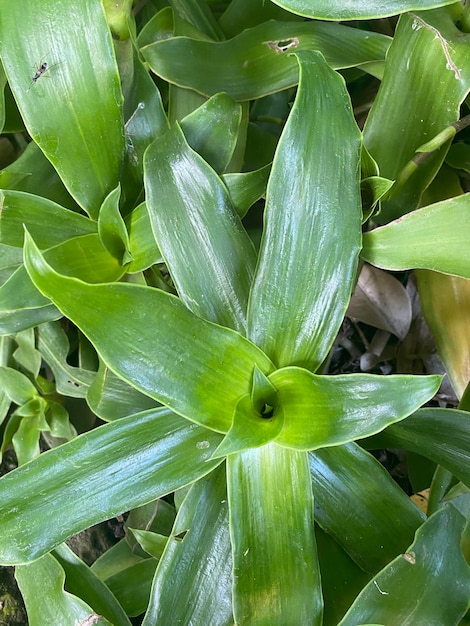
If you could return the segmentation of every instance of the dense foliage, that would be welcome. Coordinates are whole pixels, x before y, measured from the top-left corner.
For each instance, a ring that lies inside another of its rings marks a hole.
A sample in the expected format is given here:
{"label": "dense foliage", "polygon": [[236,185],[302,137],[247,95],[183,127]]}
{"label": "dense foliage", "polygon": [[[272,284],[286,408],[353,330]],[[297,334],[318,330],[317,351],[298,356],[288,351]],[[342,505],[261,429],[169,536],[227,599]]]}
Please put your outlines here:
{"label": "dense foliage", "polygon": [[[465,393],[470,374],[470,225],[468,103],[470,82],[470,4],[446,0],[230,0],[149,0],[132,4],[131,0],[5,0],[0,8],[2,170],[0,174],[0,453],[19,465],[0,479],[0,565],[14,566],[30,624],[207,625],[453,625],[469,623],[470,587],[470,399]],[[123,522],[123,537],[89,566],[64,543],[77,533],[116,516]],[[393,449],[408,465],[400,485],[378,460]],[[442,361],[423,353],[430,336],[420,312],[419,299]],[[410,494],[430,486],[427,507],[419,508]],[[8,603],[1,601],[0,620],[7,620]]]}

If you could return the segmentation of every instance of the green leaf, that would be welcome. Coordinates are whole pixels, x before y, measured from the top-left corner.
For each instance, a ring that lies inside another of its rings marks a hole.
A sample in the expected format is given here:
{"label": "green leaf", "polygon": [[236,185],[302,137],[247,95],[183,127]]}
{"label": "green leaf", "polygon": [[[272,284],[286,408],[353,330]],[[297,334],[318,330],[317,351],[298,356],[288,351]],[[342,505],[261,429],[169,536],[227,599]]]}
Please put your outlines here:
{"label": "green leaf", "polygon": [[18,365],[32,375],[35,380],[38,377],[42,363],[42,358],[40,353],[36,347],[36,339],[34,329],[29,329],[15,334],[14,340],[18,347],[17,347],[13,353],[13,358]]}
{"label": "green leaf", "polygon": [[312,482],[312,487],[315,497],[315,520],[350,556],[364,571],[375,573],[406,548],[413,539],[414,534],[425,518],[424,514],[418,509],[377,460],[356,444],[351,443],[341,446],[319,450],[308,453]]}
{"label": "green leaf", "polygon": [[[14,414],[22,417],[18,427],[12,436],[11,441],[18,461],[18,465],[21,466],[39,456],[40,452],[39,440],[42,431],[46,431],[50,430],[49,426],[45,420],[43,403],[37,401],[40,399],[34,399],[18,409]],[[2,448],[4,451],[6,442],[5,440]]]}
{"label": "green leaf", "polygon": [[213,39],[218,39],[223,35],[213,12],[206,3],[202,4],[197,0],[178,0],[174,3],[175,9],[175,19],[184,20],[194,28],[198,29],[204,35]]}
{"label": "green leaf", "polygon": [[470,486],[470,449],[469,412],[452,409],[426,408],[418,411],[399,424],[392,425],[379,435],[367,440],[364,444],[368,449],[376,449],[384,447],[402,447],[420,454],[442,465],[468,486]]}
{"label": "green leaf", "polygon": [[322,599],[313,523],[313,499],[307,457],[304,453],[283,448],[272,443],[261,448],[249,450],[228,456],[228,490],[234,570],[234,592],[233,599],[235,620],[240,626],[256,624],[273,626],[291,624],[307,624],[320,626],[322,622]]}
{"label": "green leaf", "polygon": [[369,263],[388,270],[399,271],[407,269],[429,269],[470,279],[470,252],[468,244],[470,237],[470,223],[468,219],[470,208],[470,194],[465,194],[419,209],[388,224],[364,234],[361,256]]}
{"label": "green leaf", "polygon": [[162,555],[169,537],[157,533],[145,530],[130,528],[128,528],[137,541],[139,545],[143,550],[156,559],[159,560]]}
{"label": "green leaf", "polygon": [[240,217],[244,217],[250,208],[254,203],[265,195],[267,183],[271,168],[271,163],[261,168],[250,172],[236,173],[229,173],[222,176],[223,180],[227,187],[233,205],[236,209]]}
{"label": "green leaf", "polygon": [[89,215],[96,217],[101,203],[109,192],[117,186],[124,146],[124,138],[121,113],[122,97],[111,37],[101,2],[97,0],[89,0],[77,10],[68,0],[55,0],[53,9],[41,0],[26,0],[20,4],[11,2],[3,12],[0,27],[0,51],[4,67],[23,119],[30,135],[38,144],[57,170],[69,192]]}
{"label": "green leaf", "polygon": [[214,458],[223,456],[249,448],[267,444],[278,436],[283,426],[283,413],[282,408],[278,409],[277,389],[255,364],[253,375],[251,394],[241,398],[235,409],[231,428],[214,454]]}
{"label": "green leaf", "polygon": [[0,190],[0,204],[2,208],[0,214],[0,243],[22,248],[24,239],[24,232],[23,225],[27,228],[41,249],[47,249],[62,243],[69,239],[82,235],[97,233],[96,223],[84,216],[67,209],[45,198],[27,193],[9,190]]}
{"label": "green leaf", "polygon": [[149,606],[142,626],[152,626],[156,624],[200,624],[206,626],[228,626],[233,624],[231,596],[232,578],[231,547],[228,520],[225,467],[221,466],[193,485],[180,508],[175,524],[155,576]]}
{"label": "green leaf", "polygon": [[79,367],[75,367],[68,364],[67,359],[69,351],[69,345],[67,337],[59,323],[49,322],[40,325],[37,330],[38,340],[38,348],[53,373],[56,389],[62,395],[78,398],[82,398],[86,397],[88,389],[95,377],[96,373]]}
{"label": "green leaf", "polygon": [[89,388],[86,397],[88,403],[93,412],[104,421],[111,421],[145,410],[155,407],[156,401],[141,393],[127,383],[121,378],[115,375],[104,363],[100,362],[99,370]]}
{"label": "green leaf", "polygon": [[248,295],[253,276],[256,259],[254,247],[230,201],[227,191],[220,179],[204,160],[188,146],[177,124],[148,148],[145,158],[145,184],[147,196],[147,205],[155,236],[181,298],[191,311],[209,320],[244,332]]}
{"label": "green leaf", "polygon": [[[141,60],[138,52],[129,40],[116,45],[124,46],[123,75],[127,70],[128,76],[125,86],[123,111],[126,122],[124,127],[125,133],[126,156],[123,174],[121,178],[124,194],[130,201],[130,206],[141,200],[142,188],[143,160],[144,153],[151,141],[168,128],[168,121],[164,109],[160,93],[147,68]],[[122,48],[118,47],[118,51]]]}
{"label": "green leaf", "polygon": [[[401,170],[415,157],[416,151],[432,138],[459,119],[460,106],[470,88],[470,66],[468,62],[468,48],[470,41],[470,34],[465,34],[453,23],[453,7],[420,14],[401,15],[393,42],[387,57],[384,77],[364,128],[364,142],[380,169],[380,175],[391,180],[399,179]],[[392,188],[393,198],[383,203],[379,219],[382,223],[387,222],[417,208],[422,193],[433,179],[444,160],[450,141],[441,148],[423,158],[418,154],[419,166],[411,177]],[[434,6],[443,5],[443,2],[433,2]]]}
{"label": "green leaf", "polygon": [[[168,87],[169,106],[168,115],[170,124],[180,120],[200,107],[207,100],[204,96],[190,89],[185,89],[171,83]],[[178,1],[175,11],[171,11],[172,15],[171,32],[174,36],[181,37],[189,37],[201,40],[214,39],[211,35],[207,36],[207,32],[203,26],[194,22],[185,15],[188,4],[188,0],[183,0],[183,2]],[[167,33],[157,32],[156,37],[152,38],[153,41],[168,37]],[[148,62],[146,66],[148,69]]]}
{"label": "green leaf", "polygon": [[143,47],[141,51],[152,70],[168,82],[191,89],[208,96],[224,91],[235,100],[250,100],[294,86],[298,81],[298,66],[291,53],[298,50],[319,50],[333,68],[351,67],[372,61],[383,60],[391,40],[387,36],[342,25],[314,22],[283,22],[269,21],[244,31],[229,41],[214,42],[186,37],[165,37]]}
{"label": "green leaf", "polygon": [[324,611],[323,626],[336,626],[358,594],[370,579],[369,575],[363,572],[335,541],[316,524],[315,532],[321,575],[324,604]]}
{"label": "green leaf", "polygon": [[35,387],[27,376],[12,368],[4,366],[0,366],[0,386],[7,395],[11,401],[18,405],[22,405],[38,395],[38,393]]}
{"label": "green leaf", "polygon": [[31,564],[20,566],[16,569],[16,578],[26,606],[30,626],[44,626],[44,624],[83,624],[87,621],[98,626],[112,626],[108,620],[98,615],[82,600],[64,591],[65,572],[52,555],[46,554],[40,559]]}
{"label": "green leaf", "polygon": [[57,274],[46,262],[29,236],[25,248],[25,263],[38,288],[54,302],[84,333],[95,347],[105,364],[135,388],[197,423],[225,433],[230,427],[234,408],[239,398],[250,392],[255,362],[265,374],[273,369],[271,362],[258,348],[236,332],[213,324],[195,316],[175,297],[153,288],[128,284],[91,285]]}
{"label": "green leaf", "polygon": [[274,412],[272,407],[268,405],[266,415],[255,408],[251,397],[247,394],[241,398],[236,407],[234,412],[232,426],[218,448],[213,454],[212,458],[217,458],[245,450],[245,449],[258,447],[264,445],[277,438],[282,429],[284,421],[282,407]]}
{"label": "green leaf", "polygon": [[102,243],[98,232],[70,239],[46,251],[45,256],[53,265],[59,267],[64,274],[75,277],[88,282],[98,283],[117,280],[123,276],[125,269],[117,259],[111,255]]}
{"label": "green leaf", "polygon": [[64,571],[66,576],[66,590],[70,593],[74,594],[86,601],[89,606],[93,608],[96,613],[103,616],[108,619],[113,626],[130,626],[130,622],[122,608],[107,587],[92,571],[82,560],[78,558],[66,544],[62,544],[54,549],[53,555],[60,564]]}
{"label": "green leaf", "polygon": [[[194,425],[165,409],[155,409],[113,422],[97,428],[45,453],[26,465],[0,478],[0,564],[23,563],[34,560],[74,534],[99,522],[146,503],[190,483],[211,471],[220,462],[207,460],[221,440],[220,435]],[[54,515],[50,514],[51,502],[54,502]]]}
{"label": "green leaf", "polygon": [[[23,267],[19,267],[0,288],[0,332],[8,335],[62,317],[58,311],[34,286]],[[119,279],[125,271],[121,264],[111,256],[101,242],[97,233],[92,233],[68,239],[45,252],[47,259],[58,265],[64,273],[92,282],[102,282]]]}
{"label": "green leaf", "polygon": [[394,422],[402,420],[431,398],[438,391],[441,380],[440,376],[391,375],[386,377],[366,374],[358,374],[331,376],[319,376],[301,368],[289,367],[275,371],[269,378],[277,390],[279,406],[283,410],[284,418],[283,429],[275,440],[278,444],[302,450],[313,450],[325,447],[334,446],[368,436],[382,430]]}
{"label": "green leaf", "polygon": [[[0,243],[0,284],[3,284],[14,272],[22,263],[22,248],[18,248]],[[0,229],[1,227],[1,219],[0,221]]]}
{"label": "green leaf", "polygon": [[140,272],[150,267],[155,264],[164,262],[153,233],[146,203],[144,202],[133,209],[129,215],[124,219],[129,233],[129,247],[132,260],[127,268],[127,272],[132,273]]}
{"label": "green leaf", "polygon": [[232,37],[246,29],[271,19],[284,20],[300,21],[300,18],[284,10],[270,2],[266,4],[265,0],[232,0],[229,5],[220,18],[219,22],[227,38]]}
{"label": "green leaf", "polygon": [[450,148],[448,153],[446,157],[446,163],[452,167],[456,169],[463,170],[468,173],[470,172],[470,145],[462,142],[458,142],[453,144]]}
{"label": "green leaf", "polygon": [[119,571],[112,576],[106,579],[106,585],[115,596],[128,615],[135,616],[142,614],[146,610],[149,600],[153,579],[157,565],[157,561],[153,558],[149,558],[124,568],[121,566]]}
{"label": "green leaf", "polygon": [[415,541],[404,554],[399,556],[369,583],[361,593],[338,626],[356,626],[360,624],[380,623],[389,626],[415,626],[419,624],[458,624],[467,611],[470,592],[470,569],[463,557],[460,542],[465,520],[453,506],[446,506],[428,519],[417,531]]}
{"label": "green leaf", "polygon": [[67,191],[53,166],[40,149],[36,143],[30,142],[18,158],[0,172],[0,187],[5,191],[18,191],[45,198],[75,212],[81,209]]}
{"label": "green leaf", "polygon": [[[166,540],[170,534],[173,527],[176,516],[176,507],[163,499],[160,498],[147,504],[134,509],[129,514],[125,522],[126,540],[129,546],[138,553],[140,552],[143,557],[147,558],[148,554],[141,550],[139,543],[135,537],[135,532],[139,529],[150,530],[152,535],[158,534],[161,538],[163,534]],[[191,487],[187,486],[181,489],[188,489]],[[126,532],[131,530],[131,534]]]}
{"label": "green leaf", "polygon": [[277,5],[293,13],[306,17],[327,20],[364,20],[390,16],[417,10],[426,10],[451,4],[454,0],[367,0],[367,2],[359,2],[355,0],[271,0]]}
{"label": "green leaf", "polygon": [[370,176],[366,178],[363,178],[361,182],[361,189],[363,196],[363,208],[364,216],[363,221],[367,220],[373,212],[378,204],[388,193],[393,186],[394,182],[382,177],[376,176]]}
{"label": "green leaf", "polygon": [[253,376],[253,380],[251,392],[251,402],[255,410],[261,415],[265,415],[270,412],[269,407],[273,410],[277,407],[277,390],[267,376],[255,365]]}
{"label": "green leaf", "polygon": [[121,192],[120,185],[105,198],[101,207],[98,219],[98,230],[101,242],[108,252],[112,256],[122,265],[126,265],[133,260],[130,250],[130,246],[129,237],[125,223],[119,211],[119,203]]}
{"label": "green leaf", "polygon": [[20,266],[0,288],[0,335],[9,335],[62,317],[61,312],[35,288],[24,267]]}
{"label": "green leaf", "polygon": [[3,132],[5,124],[6,111],[5,110],[5,96],[4,92],[7,82],[7,80],[3,66],[0,70],[0,132]]}
{"label": "green leaf", "polygon": [[237,141],[242,112],[240,104],[235,103],[227,94],[221,93],[215,95],[193,112],[181,120],[181,128],[184,133],[186,140],[193,150],[199,153],[216,172],[221,173],[226,169],[232,157]]}
{"label": "green leaf", "polygon": [[130,547],[126,537],[107,550],[95,561],[91,567],[92,571],[104,582],[115,574],[125,570],[131,566],[142,561],[143,557],[135,553]]}
{"label": "green leaf", "polygon": [[46,420],[52,436],[61,439],[69,440],[76,436],[77,434],[76,430],[70,422],[68,413],[65,407],[61,403],[48,401],[46,408]]}
{"label": "green leaf", "polygon": [[277,148],[268,185],[265,214],[265,225],[256,275],[250,298],[248,321],[248,335],[278,366],[297,365],[315,370],[325,357],[343,320],[355,276],[360,243],[361,210],[359,184],[361,137],[352,114],[350,101],[342,77],[329,68],[320,53],[298,52],[301,76],[295,102]]}

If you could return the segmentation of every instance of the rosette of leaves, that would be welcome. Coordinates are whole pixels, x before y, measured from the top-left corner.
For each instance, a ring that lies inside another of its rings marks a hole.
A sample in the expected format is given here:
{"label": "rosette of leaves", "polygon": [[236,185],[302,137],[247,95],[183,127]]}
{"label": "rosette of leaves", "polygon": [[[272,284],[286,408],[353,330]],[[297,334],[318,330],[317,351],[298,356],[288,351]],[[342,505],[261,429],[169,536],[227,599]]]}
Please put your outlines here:
{"label": "rosette of leaves", "polygon": [[[240,218],[266,181],[266,168],[253,178],[227,173],[236,158],[243,107],[218,94],[178,123],[166,120],[158,93],[138,62],[132,91],[123,79],[128,121],[122,135],[118,120],[122,107],[110,42],[97,36],[96,47],[109,63],[100,68],[112,91],[98,88],[101,106],[91,147],[87,145],[90,102],[74,104],[68,96],[80,75],[70,63],[58,60],[49,85],[41,75],[22,99],[24,122],[65,183],[54,190],[83,216],[48,199],[35,200],[22,191],[4,190],[2,246],[22,248],[22,223],[26,226],[23,262],[15,256],[10,280],[24,285],[34,300],[29,308],[19,303],[17,322],[26,328],[66,316],[94,346],[101,365],[82,396],[106,423],[44,454],[0,479],[0,563],[15,565],[31,623],[129,623],[128,616],[145,612],[143,624],[262,624],[385,623],[415,615],[417,597],[421,620],[440,619],[456,624],[467,610],[470,575],[460,547],[465,516],[450,504],[427,519],[358,441],[377,434],[421,451],[468,484],[468,433],[457,430],[464,412],[414,412],[439,389],[440,376],[322,375],[322,368],[342,322],[355,281],[361,244],[361,172],[362,136],[356,124],[345,82],[320,52],[299,47],[294,36],[266,46],[275,59],[294,52],[285,75],[299,81],[295,99],[275,151],[267,185],[262,239],[257,252]],[[90,570],[61,543],[77,532],[125,511],[142,510],[174,492],[167,525],[147,519],[141,528],[129,526],[121,569],[117,551]],[[60,124],[79,124],[81,146],[74,153],[52,140],[32,106],[39,97],[61,102],[68,116]],[[19,93],[27,75],[14,77],[5,24],[3,28],[5,68],[15,94]],[[447,421],[455,429],[442,447],[434,430]],[[105,17],[95,2],[88,3],[98,30]],[[144,176],[145,204],[139,204],[138,173]],[[106,150],[99,132],[111,120]],[[194,34],[179,14],[175,28]],[[207,119],[215,122],[215,136],[206,136]],[[171,86],[175,103],[182,94],[176,81]],[[169,10],[156,15],[169,28]],[[89,155],[94,166],[88,170],[79,158]],[[171,280],[155,268],[163,261]],[[58,375],[68,369],[55,364]]]}

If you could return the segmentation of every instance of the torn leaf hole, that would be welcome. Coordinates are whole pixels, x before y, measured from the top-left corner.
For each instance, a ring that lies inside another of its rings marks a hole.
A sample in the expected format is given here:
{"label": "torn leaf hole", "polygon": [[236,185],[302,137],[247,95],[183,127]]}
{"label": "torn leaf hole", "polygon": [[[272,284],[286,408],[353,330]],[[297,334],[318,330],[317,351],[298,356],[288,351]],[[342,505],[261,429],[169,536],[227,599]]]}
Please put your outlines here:
{"label": "torn leaf hole", "polygon": [[188,532],[188,529],[185,530],[180,532],[181,533],[174,534],[173,539],[178,542],[182,542]]}
{"label": "torn leaf hole", "polygon": [[285,53],[287,50],[298,47],[299,43],[299,39],[296,37],[281,40],[267,41],[263,43],[273,50],[278,54]]}

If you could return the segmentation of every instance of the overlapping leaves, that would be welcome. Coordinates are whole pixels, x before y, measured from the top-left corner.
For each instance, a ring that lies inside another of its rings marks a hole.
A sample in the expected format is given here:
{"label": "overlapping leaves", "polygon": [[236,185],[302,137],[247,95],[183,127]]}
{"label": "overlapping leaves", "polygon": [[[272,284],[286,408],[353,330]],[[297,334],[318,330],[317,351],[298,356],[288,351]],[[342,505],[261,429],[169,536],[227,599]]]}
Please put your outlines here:
{"label": "overlapping leaves", "polygon": [[[278,147],[268,187],[265,233],[256,270],[253,250],[221,178],[187,145],[176,126],[151,146],[145,159],[148,208],[154,233],[174,279],[180,299],[154,288],[120,283],[90,284],[66,274],[59,259],[46,258],[29,236],[25,248],[25,265],[37,289],[86,334],[103,361],[90,396],[100,401],[99,390],[108,369],[139,391],[169,407],[119,419],[46,454],[2,480],[1,559],[14,564],[39,557],[75,531],[200,479],[220,463],[219,457],[227,455],[229,516],[224,506],[223,471],[195,485],[182,508],[177,525],[198,515],[197,502],[206,499],[214,506],[203,511],[217,528],[217,541],[210,542],[202,525],[197,531],[201,540],[168,545],[156,575],[147,621],[173,605],[161,596],[186,558],[208,563],[227,553],[230,526],[234,572],[233,613],[238,624],[270,620],[270,624],[323,622],[320,576],[313,522],[314,510],[311,471],[349,457],[344,451],[328,456],[330,448],[376,433],[407,416],[437,391],[439,377],[322,376],[314,374],[329,351],[342,320],[354,282],[360,245],[361,217],[359,182],[361,140],[343,79],[329,67],[319,52],[299,51],[300,83],[294,105]],[[128,243],[116,202],[98,224],[98,235],[113,258],[126,255]],[[400,548],[420,516],[407,507],[406,525],[387,555]],[[224,619],[230,620],[228,570],[222,566]],[[53,521],[37,513],[63,498],[67,501]],[[357,558],[358,533],[343,549]],[[390,536],[400,524],[396,518],[386,525]],[[100,460],[94,468],[86,462],[97,454]],[[309,457],[306,450],[319,450],[323,457]],[[194,595],[194,584],[178,587]],[[381,522],[383,513],[363,517]],[[205,584],[207,594],[214,594],[213,585]],[[93,492],[80,490],[89,481]],[[171,219],[178,220],[178,229],[172,229]],[[346,530],[340,523],[336,535]]]}

